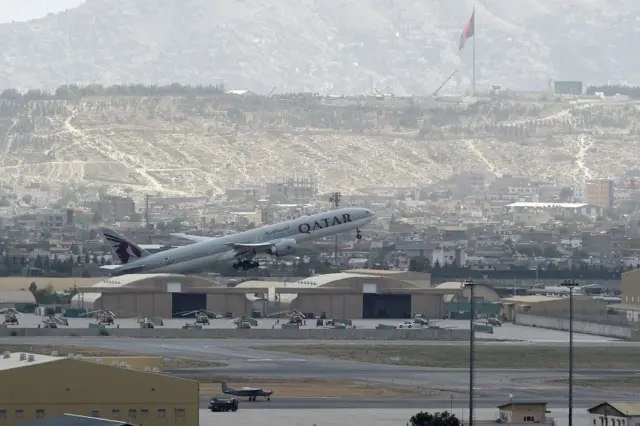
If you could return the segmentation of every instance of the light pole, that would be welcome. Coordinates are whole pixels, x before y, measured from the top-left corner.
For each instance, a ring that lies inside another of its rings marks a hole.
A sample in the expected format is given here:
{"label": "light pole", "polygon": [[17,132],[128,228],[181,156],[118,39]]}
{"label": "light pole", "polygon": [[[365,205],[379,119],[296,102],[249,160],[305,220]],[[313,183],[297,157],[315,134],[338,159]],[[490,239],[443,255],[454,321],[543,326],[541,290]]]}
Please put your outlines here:
{"label": "light pole", "polygon": [[569,288],[569,359],[569,403],[568,426],[573,426],[572,423],[573,418],[572,414],[573,404],[573,298],[574,288],[579,285],[573,280],[566,279],[561,285],[561,286]]}
{"label": "light pole", "polygon": [[474,319],[475,313],[474,296],[475,298],[475,284],[472,280],[468,280],[463,283],[463,288],[470,288],[470,329],[469,374],[469,426],[473,426],[474,418],[474,366],[475,344]]}
{"label": "light pole", "polygon": [[[339,207],[341,199],[341,193],[339,192],[334,192],[330,198],[329,201],[334,204],[333,205],[334,209],[336,209]],[[336,268],[338,268],[338,234],[336,234],[335,237],[334,258],[334,263]]]}

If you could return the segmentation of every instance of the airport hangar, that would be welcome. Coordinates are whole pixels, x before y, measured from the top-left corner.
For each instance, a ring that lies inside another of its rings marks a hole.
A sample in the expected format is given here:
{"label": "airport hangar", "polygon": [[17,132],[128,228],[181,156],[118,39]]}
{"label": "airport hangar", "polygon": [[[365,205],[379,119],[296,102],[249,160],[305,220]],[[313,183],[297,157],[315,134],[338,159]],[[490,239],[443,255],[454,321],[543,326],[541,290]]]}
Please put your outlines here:
{"label": "airport hangar", "polygon": [[199,382],[155,373],[135,370],[122,366],[115,366],[86,361],[78,356],[69,355],[65,357],[36,354],[5,353],[0,356],[0,379],[5,385],[0,388],[0,424],[11,426],[38,419],[53,417],[66,413],[130,422],[136,424],[148,424],[174,426],[197,426],[199,422]]}
{"label": "airport hangar", "polygon": [[72,306],[90,310],[107,309],[122,317],[144,315],[166,318],[178,317],[180,312],[204,309],[225,314],[250,316],[255,315],[262,316],[272,313],[294,309],[307,313],[320,314],[324,312],[329,318],[407,318],[413,313],[420,313],[430,318],[446,318],[445,296],[462,292],[460,288],[431,288],[428,274],[381,271],[362,272],[337,273],[316,276],[293,282],[255,281],[246,281],[234,287],[223,287],[201,277],[172,274],[140,274],[111,277],[88,287],[79,287],[79,293],[72,299]]}

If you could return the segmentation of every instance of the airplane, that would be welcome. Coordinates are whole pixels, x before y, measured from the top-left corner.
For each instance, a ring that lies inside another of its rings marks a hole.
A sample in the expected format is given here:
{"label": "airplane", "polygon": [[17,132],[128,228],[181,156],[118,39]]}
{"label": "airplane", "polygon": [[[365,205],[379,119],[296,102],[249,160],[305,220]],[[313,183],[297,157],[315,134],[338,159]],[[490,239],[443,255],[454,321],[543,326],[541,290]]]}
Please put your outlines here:
{"label": "airplane", "polygon": [[365,208],[342,208],[299,218],[285,222],[217,238],[178,234],[174,235],[190,240],[192,244],[152,254],[110,228],[101,228],[104,238],[120,261],[120,265],[105,265],[100,268],[109,270],[111,276],[146,273],[181,273],[195,272],[216,263],[232,262],[235,269],[249,270],[260,266],[252,259],[259,254],[267,254],[278,257],[294,254],[298,243],[321,237],[329,236],[353,230],[357,231],[356,239],[362,239],[360,228],[374,220],[376,214]]}
{"label": "airplane", "polygon": [[256,397],[260,396],[265,397],[270,401],[270,397],[273,393],[273,391],[266,391],[262,389],[258,388],[252,388],[244,387],[240,389],[232,389],[227,386],[226,382],[222,382],[221,386],[223,394],[228,394],[236,396],[245,397],[243,396],[249,397],[249,401],[256,401]]}

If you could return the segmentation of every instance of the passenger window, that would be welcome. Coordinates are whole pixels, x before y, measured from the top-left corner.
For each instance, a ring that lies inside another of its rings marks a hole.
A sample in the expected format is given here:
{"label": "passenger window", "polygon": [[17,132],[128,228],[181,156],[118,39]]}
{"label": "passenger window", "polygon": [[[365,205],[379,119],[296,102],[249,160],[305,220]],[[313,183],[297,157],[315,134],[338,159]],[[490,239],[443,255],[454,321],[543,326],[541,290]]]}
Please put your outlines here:
{"label": "passenger window", "polygon": [[146,409],[141,409],[140,412],[141,412],[141,416],[145,418],[148,417],[148,410]]}
{"label": "passenger window", "polygon": [[166,410],[164,409],[158,409],[158,418],[165,418],[166,416]]}
{"label": "passenger window", "polygon": [[185,416],[185,410],[183,409],[176,409],[176,417],[179,418],[184,418]]}
{"label": "passenger window", "polygon": [[22,410],[15,410],[15,417],[18,418],[23,418],[24,416],[24,411]]}
{"label": "passenger window", "polygon": [[7,418],[7,411],[5,410],[0,410],[0,418],[5,419]]}
{"label": "passenger window", "polygon": [[112,417],[117,418],[121,417],[120,416],[120,410],[118,409],[113,409],[112,412]]}
{"label": "passenger window", "polygon": [[99,412],[100,411],[94,410],[91,413],[91,417],[95,417],[98,418],[100,417]]}
{"label": "passenger window", "polygon": [[128,412],[128,417],[133,419],[137,418],[137,410],[133,409],[129,409]]}
{"label": "passenger window", "polygon": [[36,418],[43,418],[45,417],[45,413],[43,409],[37,409],[36,412]]}

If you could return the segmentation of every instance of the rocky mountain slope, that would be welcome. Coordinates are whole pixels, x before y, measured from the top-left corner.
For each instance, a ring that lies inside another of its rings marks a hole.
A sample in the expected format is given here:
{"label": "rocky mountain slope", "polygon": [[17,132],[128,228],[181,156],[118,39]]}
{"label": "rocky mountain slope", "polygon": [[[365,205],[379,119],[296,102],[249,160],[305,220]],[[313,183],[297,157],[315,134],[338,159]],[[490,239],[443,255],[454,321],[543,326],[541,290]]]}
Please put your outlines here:
{"label": "rocky mountain slope", "polygon": [[314,177],[323,191],[340,190],[349,194],[370,186],[399,187],[420,187],[444,181],[460,171],[485,171],[499,176],[510,174],[572,185],[596,177],[616,177],[637,167],[640,145],[634,142],[640,135],[640,107],[635,104],[595,103],[576,104],[539,100],[502,100],[466,106],[430,105],[426,99],[311,99],[289,98],[273,99],[216,95],[201,97],[90,96],[74,100],[31,100],[3,97],[0,101],[0,164],[0,180],[6,185],[26,186],[35,183],[60,188],[84,186],[137,195],[150,194],[198,195],[224,192],[225,188],[261,185],[290,177]]}
{"label": "rocky mountain slope", "polygon": [[[267,92],[275,85],[278,92],[316,91],[334,93],[361,93],[370,91],[373,85],[390,85],[396,94],[430,93],[457,66],[460,74],[448,86],[452,91],[468,89],[471,72],[471,47],[458,53],[457,44],[461,30],[471,14],[473,0],[224,0],[89,0],[80,7],[35,21],[1,25],[0,88],[56,87],[69,82],[117,84],[130,82],[208,84],[224,79],[230,88],[248,88],[258,92]],[[629,0],[517,0],[483,0],[476,5],[477,73],[479,88],[492,84],[515,88],[546,88],[550,79],[574,79],[597,83],[624,80],[640,82],[640,56],[633,51],[640,42],[640,2]]]}

